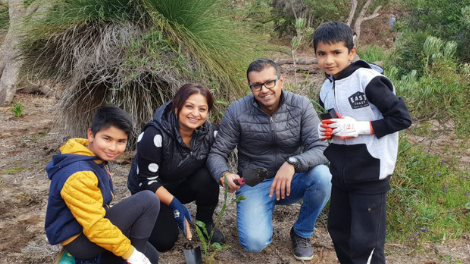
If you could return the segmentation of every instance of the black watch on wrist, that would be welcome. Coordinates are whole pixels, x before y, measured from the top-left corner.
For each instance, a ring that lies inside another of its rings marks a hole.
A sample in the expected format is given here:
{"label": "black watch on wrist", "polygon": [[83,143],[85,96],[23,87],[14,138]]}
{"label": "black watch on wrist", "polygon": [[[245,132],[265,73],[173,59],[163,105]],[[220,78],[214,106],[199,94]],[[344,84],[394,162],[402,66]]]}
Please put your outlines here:
{"label": "black watch on wrist", "polygon": [[296,173],[299,168],[300,166],[300,163],[298,159],[294,157],[289,157],[287,160],[288,163],[294,166]]}

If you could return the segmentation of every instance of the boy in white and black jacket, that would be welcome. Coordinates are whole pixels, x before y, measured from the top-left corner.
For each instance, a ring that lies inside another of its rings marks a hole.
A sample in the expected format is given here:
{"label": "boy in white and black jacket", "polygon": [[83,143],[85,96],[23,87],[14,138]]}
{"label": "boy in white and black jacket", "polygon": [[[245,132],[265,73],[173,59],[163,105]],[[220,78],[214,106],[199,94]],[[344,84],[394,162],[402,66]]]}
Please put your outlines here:
{"label": "boy in white and black jacket", "polygon": [[394,87],[390,80],[372,68],[364,60],[352,63],[356,50],[353,41],[353,32],[346,24],[339,22],[329,22],[320,26],[314,33],[314,47],[319,66],[326,74],[328,78],[322,86],[320,94],[320,104],[335,117],[323,120],[318,128],[321,140],[332,139],[324,153],[330,162],[330,171],[332,175],[332,189],[328,222],[328,229],[333,241],[338,258],[341,263],[385,263],[384,248],[386,229],[386,193],[390,188],[389,182],[395,166],[398,149],[398,131],[408,128],[411,124],[411,118],[403,99],[396,96]]}

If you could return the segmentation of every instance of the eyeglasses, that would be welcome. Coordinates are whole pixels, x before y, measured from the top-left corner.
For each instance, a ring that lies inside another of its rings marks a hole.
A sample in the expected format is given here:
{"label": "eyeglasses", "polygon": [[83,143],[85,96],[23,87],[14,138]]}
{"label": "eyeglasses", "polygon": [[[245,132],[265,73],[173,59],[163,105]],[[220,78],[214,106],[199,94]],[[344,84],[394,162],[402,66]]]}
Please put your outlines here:
{"label": "eyeglasses", "polygon": [[279,77],[273,80],[269,80],[263,83],[259,83],[251,84],[249,86],[252,91],[252,92],[256,92],[261,91],[261,90],[264,85],[267,89],[271,89],[275,87],[276,85],[276,83],[279,79]]}

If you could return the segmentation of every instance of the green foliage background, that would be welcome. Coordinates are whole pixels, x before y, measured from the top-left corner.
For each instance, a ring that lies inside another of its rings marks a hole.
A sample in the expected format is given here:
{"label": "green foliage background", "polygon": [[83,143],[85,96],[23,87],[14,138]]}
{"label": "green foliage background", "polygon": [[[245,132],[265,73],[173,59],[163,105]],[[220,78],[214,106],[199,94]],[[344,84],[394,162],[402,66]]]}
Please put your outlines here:
{"label": "green foliage background", "polygon": [[[470,44],[470,2],[467,0],[434,0],[430,1],[420,0],[412,0],[408,1],[401,1],[400,5],[402,10],[406,10],[405,17],[399,17],[396,29],[399,33],[398,40],[401,44],[397,49],[401,55],[398,66],[400,75],[405,74],[414,69],[419,69],[419,64],[423,58],[421,49],[427,36],[431,35],[447,41],[453,41],[457,43],[457,57],[460,62],[470,62],[470,53],[468,48]],[[417,72],[420,77],[424,72]]]}

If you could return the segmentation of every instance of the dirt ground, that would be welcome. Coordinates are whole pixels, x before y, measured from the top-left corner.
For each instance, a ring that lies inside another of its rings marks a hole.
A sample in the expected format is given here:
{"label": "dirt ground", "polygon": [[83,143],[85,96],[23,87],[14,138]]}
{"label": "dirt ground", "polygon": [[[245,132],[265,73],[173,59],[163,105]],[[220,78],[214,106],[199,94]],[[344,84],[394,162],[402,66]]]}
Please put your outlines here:
{"label": "dirt ground", "polygon": [[[54,109],[57,99],[44,96],[18,93],[14,99],[25,105],[22,117],[15,117],[9,107],[0,107],[0,120],[2,128],[0,132],[0,221],[0,263],[52,263],[54,257],[61,247],[48,245],[43,227],[48,194],[49,181],[44,170],[46,165],[66,140],[59,132],[59,125],[55,123]],[[298,213],[300,205],[277,207],[274,214],[274,226],[273,243],[260,253],[252,254],[243,250],[239,244],[236,228],[236,212],[235,205],[230,205],[223,216],[220,228],[225,235],[230,248],[216,254],[214,263],[298,263],[293,256],[291,243],[288,233]],[[421,252],[414,252],[403,244],[386,244],[387,263],[455,263],[458,258],[464,263],[470,263],[470,236],[457,240],[448,240],[434,246],[425,246]],[[326,214],[322,213],[311,241],[315,248],[315,258],[308,263],[337,263],[331,240],[326,230]],[[126,186],[127,175],[134,152],[127,152],[115,162],[112,167],[117,201],[129,196]],[[184,263],[183,249],[188,248],[188,242],[182,237],[172,251],[161,254],[161,263]],[[427,139],[414,138],[416,142],[438,148]],[[195,215],[195,205],[190,205],[191,212]],[[467,151],[464,155],[467,163],[470,155]],[[229,194],[228,202],[234,198],[233,194]],[[224,201],[221,193],[220,201]],[[215,211],[220,212],[221,206]]]}
{"label": "dirt ground", "polygon": [[[14,98],[25,106],[22,117],[15,117],[9,107],[0,107],[0,253],[0,263],[51,263],[61,247],[49,245],[44,232],[44,221],[47,202],[49,183],[45,170],[46,165],[66,140],[60,133],[60,124],[56,124],[55,107],[57,100],[40,95],[18,93]],[[226,237],[226,245],[232,246],[216,254],[213,263],[300,263],[293,256],[289,231],[298,214],[300,205],[276,207],[273,218],[274,231],[273,243],[260,253],[254,254],[244,251],[239,244],[236,228],[236,205],[230,205],[222,218],[220,228]],[[415,252],[403,244],[386,243],[386,258],[388,263],[396,264],[413,263],[431,264],[446,263],[470,263],[470,234],[459,240],[446,240],[439,244],[425,245],[421,251]],[[306,263],[339,263],[336,258],[332,243],[326,229],[326,212],[324,212],[317,223],[315,232],[311,238],[311,242],[315,249],[315,257]],[[116,193],[116,202],[130,195],[126,187],[127,175],[134,152],[126,152],[112,165],[114,185]],[[173,250],[160,254],[160,263],[184,263],[183,249],[188,248],[188,242],[181,236]],[[423,144],[431,148],[442,149],[445,147],[435,143],[441,140],[414,137],[410,135],[411,141],[417,144]],[[293,82],[293,65],[286,65],[281,68],[286,74],[287,82]],[[306,66],[313,76],[321,76],[320,72],[312,66]],[[463,162],[470,163],[470,151],[462,152]],[[318,88],[318,78],[312,78],[311,84]],[[364,38],[372,38],[366,29],[362,33]],[[220,212],[223,196],[221,192],[220,201],[216,213]],[[305,50],[300,56],[309,57],[311,51]],[[189,205],[191,212],[195,215],[195,205]],[[233,200],[235,195],[229,194],[229,201]],[[298,82],[305,81],[300,74]],[[444,144],[453,144],[450,139]],[[386,23],[386,13],[382,19]],[[438,133],[443,138],[451,138]]]}

